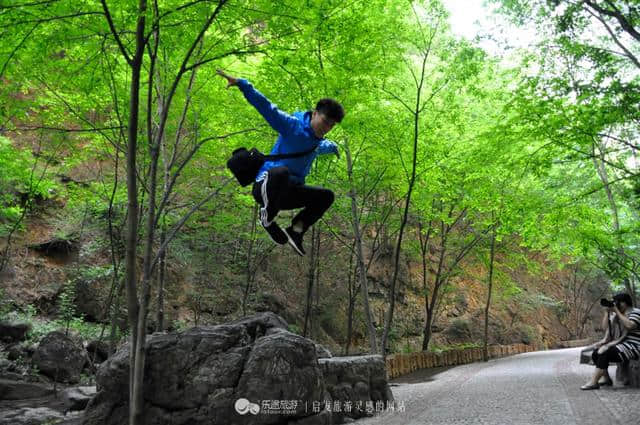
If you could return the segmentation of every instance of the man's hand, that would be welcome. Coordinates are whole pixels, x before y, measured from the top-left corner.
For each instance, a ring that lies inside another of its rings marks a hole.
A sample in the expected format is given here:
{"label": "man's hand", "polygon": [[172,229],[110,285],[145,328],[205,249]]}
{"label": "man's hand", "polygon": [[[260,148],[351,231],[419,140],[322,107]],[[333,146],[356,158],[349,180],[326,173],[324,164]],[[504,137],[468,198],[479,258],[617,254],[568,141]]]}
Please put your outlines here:
{"label": "man's hand", "polygon": [[226,74],[223,70],[219,69],[215,72],[217,72],[217,74],[223,77],[227,80],[228,84],[227,85],[227,89],[232,86],[233,86],[237,85],[238,81],[238,79]]}
{"label": "man's hand", "polygon": [[606,343],[599,348],[597,352],[601,355],[602,354],[606,351],[609,347]]}

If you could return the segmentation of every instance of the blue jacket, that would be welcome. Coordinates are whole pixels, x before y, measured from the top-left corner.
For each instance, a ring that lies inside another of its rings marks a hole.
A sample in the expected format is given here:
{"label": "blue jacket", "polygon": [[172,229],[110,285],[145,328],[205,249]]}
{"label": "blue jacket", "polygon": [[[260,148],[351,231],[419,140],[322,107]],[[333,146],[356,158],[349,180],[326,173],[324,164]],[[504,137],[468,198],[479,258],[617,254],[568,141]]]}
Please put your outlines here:
{"label": "blue jacket", "polygon": [[334,142],[316,137],[310,124],[311,112],[300,111],[290,115],[280,110],[261,93],[257,90],[245,79],[238,79],[238,86],[250,104],[254,106],[273,129],[279,133],[277,140],[270,153],[275,154],[293,153],[306,151],[316,146],[314,151],[302,157],[270,161],[266,161],[257,174],[256,181],[262,180],[269,169],[280,166],[285,166],[289,169],[291,181],[296,184],[304,184],[305,178],[310,172],[313,160],[320,154],[338,153],[338,148]]}

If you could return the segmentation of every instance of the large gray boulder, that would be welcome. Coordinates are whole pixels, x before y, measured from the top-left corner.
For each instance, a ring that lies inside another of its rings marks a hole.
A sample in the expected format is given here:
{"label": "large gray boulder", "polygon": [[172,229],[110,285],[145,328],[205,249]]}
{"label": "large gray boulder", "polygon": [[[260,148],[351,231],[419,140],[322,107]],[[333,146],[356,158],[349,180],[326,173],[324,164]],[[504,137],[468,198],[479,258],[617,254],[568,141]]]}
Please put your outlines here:
{"label": "large gray boulder", "polygon": [[108,297],[104,292],[104,288],[108,288],[110,285],[105,285],[99,281],[92,281],[78,280],[75,284],[75,303],[78,313],[82,314],[88,321],[104,322],[108,320],[107,313],[105,310],[106,301]]}
{"label": "large gray boulder", "polygon": [[10,342],[19,341],[23,341],[27,338],[27,334],[31,329],[31,324],[19,322],[15,323],[7,321],[2,321],[0,324],[0,339],[4,341]]}
{"label": "large gray boulder", "polygon": [[319,359],[326,387],[333,402],[338,408],[333,410],[334,422],[340,423],[346,418],[359,418],[372,415],[386,410],[395,400],[387,382],[385,364],[383,357],[379,355],[362,356],[323,358]]}
{"label": "large gray boulder", "polygon": [[[148,338],[146,348],[146,364],[144,388],[145,408],[145,424],[197,425],[276,424],[302,423],[330,425],[327,413],[311,411],[310,407],[314,401],[324,400],[327,396],[313,341],[288,332],[286,322],[275,314],[266,312],[223,325],[192,328],[182,333],[154,334]],[[129,346],[124,346],[99,367],[97,375],[97,393],[85,410],[84,425],[119,425],[127,422],[128,406]]]}
{"label": "large gray boulder", "polygon": [[84,366],[88,361],[87,353],[82,345],[77,343],[63,333],[55,331],[46,335],[40,342],[33,356],[33,362],[38,368],[41,373],[59,382],[75,383],[79,382],[81,372]]}
{"label": "large gray boulder", "polygon": [[105,361],[109,356],[109,347],[107,343],[103,341],[97,340],[92,340],[87,344],[86,349],[88,353],[89,357],[93,363],[101,363]]}

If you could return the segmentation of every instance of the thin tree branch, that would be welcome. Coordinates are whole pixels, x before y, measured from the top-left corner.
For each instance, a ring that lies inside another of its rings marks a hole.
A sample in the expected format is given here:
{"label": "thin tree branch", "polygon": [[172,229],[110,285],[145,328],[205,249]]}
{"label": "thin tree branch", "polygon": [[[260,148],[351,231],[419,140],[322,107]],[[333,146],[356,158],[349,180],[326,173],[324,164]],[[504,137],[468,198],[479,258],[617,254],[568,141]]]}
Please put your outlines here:
{"label": "thin tree branch", "polygon": [[187,155],[185,159],[183,159],[175,173],[174,173],[158,208],[158,212],[156,220],[157,221],[166,205],[168,201],[169,195],[172,191],[175,184],[181,172],[187,164],[199,149],[203,145],[207,142],[213,140],[221,140],[235,135],[242,134],[257,130],[254,128],[253,128],[243,130],[226,134],[221,136],[214,136],[205,138],[196,143],[195,145]]}
{"label": "thin tree branch", "polygon": [[166,238],[164,242],[159,248],[151,264],[151,271],[152,273],[161,256],[165,251],[167,247],[176,235],[177,233],[191,216],[194,213],[203,205],[210,200],[215,196],[219,194],[222,189],[233,179],[230,178],[225,178],[224,182],[222,183],[220,187],[211,193],[194,206],[183,217],[174,227],[170,232]]}
{"label": "thin tree branch", "polygon": [[43,130],[63,132],[70,133],[80,133],[95,132],[99,132],[107,130],[120,130],[124,127],[120,126],[103,127],[85,128],[78,128],[80,129],[58,127],[46,126],[29,126],[25,127],[13,127],[17,131],[34,131]]}
{"label": "thin tree branch", "polygon": [[602,14],[615,18],[626,32],[638,41],[640,41],[640,34],[633,26],[623,14],[615,6],[611,1],[607,1],[608,5],[614,9],[612,10],[606,9],[594,1],[584,0],[585,3],[592,8]]}
{"label": "thin tree branch", "polygon": [[36,23],[23,38],[14,48],[11,53],[10,53],[1,70],[0,71],[0,81],[3,77],[5,72],[8,65],[13,57],[17,52],[23,45],[36,28],[40,25],[40,23]]}
{"label": "thin tree branch", "polygon": [[5,5],[0,5],[0,11],[4,10],[8,10],[18,8],[34,6],[49,4],[55,3],[61,1],[59,0],[45,0],[41,1],[28,3],[17,4]]}
{"label": "thin tree branch", "polygon": [[52,21],[61,20],[72,18],[93,15],[98,15],[102,16],[104,14],[101,12],[81,12],[73,14],[58,16],[53,16],[51,17],[34,19],[15,22],[8,24],[0,26],[0,28],[14,28],[19,25],[26,24],[38,24]]}
{"label": "thin tree branch", "polygon": [[123,56],[129,65],[132,66],[133,60],[123,44],[121,39],[115,27],[112,17],[105,0],[100,0],[103,7],[105,17],[106,17],[110,30]]}
{"label": "thin tree branch", "polygon": [[616,44],[623,50],[625,54],[634,64],[638,68],[640,68],[640,62],[636,56],[625,46],[622,43],[610,27],[606,21],[602,18],[600,14],[597,14],[588,9],[589,13],[601,22]]}

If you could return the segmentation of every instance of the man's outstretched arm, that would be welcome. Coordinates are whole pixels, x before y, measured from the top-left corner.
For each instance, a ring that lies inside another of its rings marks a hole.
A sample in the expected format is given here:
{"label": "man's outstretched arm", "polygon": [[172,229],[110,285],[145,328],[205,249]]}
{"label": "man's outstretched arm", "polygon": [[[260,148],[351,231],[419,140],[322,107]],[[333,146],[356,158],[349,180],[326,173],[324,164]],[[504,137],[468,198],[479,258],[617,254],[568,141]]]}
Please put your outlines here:
{"label": "man's outstretched arm", "polygon": [[282,134],[289,134],[293,132],[297,124],[297,120],[288,114],[280,110],[276,105],[272,103],[261,93],[257,90],[245,79],[240,79],[230,76],[221,70],[217,70],[217,74],[227,79],[227,88],[237,85],[247,100],[265,119],[273,129]]}
{"label": "man's outstretched arm", "polygon": [[335,154],[339,159],[339,152],[338,147],[336,143],[326,139],[323,139],[320,143],[318,147],[318,154]]}

